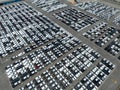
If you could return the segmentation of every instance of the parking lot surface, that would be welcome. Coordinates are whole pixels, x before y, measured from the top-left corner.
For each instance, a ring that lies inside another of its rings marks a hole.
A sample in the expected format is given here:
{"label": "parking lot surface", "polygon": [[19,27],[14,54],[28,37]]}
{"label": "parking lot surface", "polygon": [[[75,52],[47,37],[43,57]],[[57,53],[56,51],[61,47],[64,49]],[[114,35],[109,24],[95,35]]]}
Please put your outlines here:
{"label": "parking lot surface", "polygon": [[0,60],[0,84],[1,90],[119,90],[120,84],[120,26],[119,28],[120,22],[120,8],[112,6],[110,2],[100,1],[86,1],[73,5],[66,0],[27,0],[5,5],[0,7]]}

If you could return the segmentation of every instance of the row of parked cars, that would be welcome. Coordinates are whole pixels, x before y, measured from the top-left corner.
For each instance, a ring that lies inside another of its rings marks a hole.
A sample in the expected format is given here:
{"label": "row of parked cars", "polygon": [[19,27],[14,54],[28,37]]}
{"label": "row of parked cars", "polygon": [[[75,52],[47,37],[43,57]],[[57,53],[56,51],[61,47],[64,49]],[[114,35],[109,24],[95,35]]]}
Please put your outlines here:
{"label": "row of parked cars", "polygon": [[84,36],[92,41],[93,41],[97,38],[102,34],[105,33],[106,29],[105,28],[107,27],[107,23],[103,22],[100,22],[95,25],[93,26],[95,27],[93,27],[89,30],[83,33],[83,37]]}
{"label": "row of parked cars", "polygon": [[102,37],[98,38],[95,42],[98,46],[102,47],[109,43],[109,41],[115,37],[120,34],[119,30],[118,30],[114,27],[108,27],[106,31],[103,35]]}
{"label": "row of parked cars", "polygon": [[[11,13],[15,11],[18,11],[22,9],[24,10],[24,9],[29,7],[27,4],[27,3],[20,2],[15,4],[5,6],[0,8],[0,15],[5,13],[8,14],[6,13]],[[0,18],[1,18],[1,17],[0,16]]]}
{"label": "row of parked cars", "polygon": [[116,25],[120,25],[120,14],[118,15],[114,18],[113,24],[114,22]]}
{"label": "row of parked cars", "polygon": [[23,3],[19,3],[15,5],[5,6],[0,8],[0,30],[1,28],[0,37],[0,56],[5,56],[9,54],[7,53],[11,53],[19,49],[23,46],[26,46],[27,44],[23,39],[17,30],[22,29],[19,27],[18,29],[17,26],[14,24],[18,24],[15,22],[18,22],[19,19],[16,20],[15,16],[14,18],[14,12],[16,12],[16,15],[20,9],[21,10],[28,8],[25,3],[21,4]]}
{"label": "row of parked cars", "polygon": [[74,81],[80,76],[96,61],[100,58],[100,54],[87,45],[86,44],[82,44],[81,47],[78,48],[71,53],[69,54],[61,60],[54,65],[50,67],[50,68],[46,70],[41,74],[34,78],[34,80],[32,80],[25,85],[25,86],[20,88],[19,90],[27,90],[25,89],[34,90],[55,90],[53,89],[58,90],[63,90],[69,86]]}
{"label": "row of parked cars", "polygon": [[104,22],[101,22],[99,23],[91,28],[91,29],[83,33],[83,37],[84,36],[90,40],[96,42],[94,43],[101,47],[105,46],[105,45],[109,44],[109,41],[112,41],[110,40],[116,37],[120,34],[120,32],[117,28],[113,27],[106,26],[108,25]]}
{"label": "row of parked cars", "polygon": [[6,72],[9,79],[13,88],[14,87],[16,86],[27,79],[31,76],[35,74],[40,70],[56,60],[60,57],[62,56],[72,49],[80,44],[80,42],[77,38],[70,36],[62,36],[64,37],[59,37],[59,38],[55,40],[50,43],[49,43],[41,48],[23,57],[19,60],[14,62],[14,63],[7,66],[6,68]]}
{"label": "row of parked cars", "polygon": [[41,13],[35,10],[30,6],[25,3],[20,3],[16,4],[10,5],[0,8],[0,30],[1,28],[0,37],[0,56],[4,57],[24,47],[29,46],[29,44],[33,44],[32,46],[33,48],[44,44],[56,38],[65,34],[66,34],[66,30],[65,30],[61,27],[52,21],[47,17],[45,16]]}
{"label": "row of parked cars", "polygon": [[31,2],[36,5],[36,6],[41,8],[43,10],[47,12],[51,12],[62,8],[67,7],[67,4],[63,3],[62,3],[58,0],[33,0],[29,1]]}
{"label": "row of parked cars", "polygon": [[89,30],[83,33],[83,37],[84,36],[87,38],[91,41],[92,41],[97,45],[101,47],[113,55],[119,58],[118,56],[120,52],[120,30],[112,26],[113,27],[108,26],[108,24],[104,22],[99,22],[101,23],[98,23]]}
{"label": "row of parked cars", "polygon": [[62,22],[70,27],[74,30],[79,32],[80,31],[85,28],[97,22],[98,21],[100,21],[98,19],[88,15],[79,10],[72,8],[67,8],[69,9],[65,9],[63,10],[53,14],[55,18],[56,18]]}
{"label": "row of parked cars", "polygon": [[120,54],[120,35],[112,41],[112,42],[104,49],[113,55],[115,56]]}
{"label": "row of parked cars", "polygon": [[88,74],[84,77],[82,78],[84,79],[80,80],[80,82],[76,84],[76,86],[71,90],[98,90],[99,88],[109,76],[113,71],[115,67],[115,65],[113,63],[106,59],[102,59]]}
{"label": "row of parked cars", "polygon": [[[0,16],[1,14],[0,21],[0,30],[1,28],[0,37],[1,41],[0,42],[0,54],[1,56],[5,56],[18,50],[22,48],[23,52],[21,52],[18,56],[14,56],[10,59],[14,60],[13,62],[5,67],[6,73],[7,76],[11,84],[11,85],[14,89],[19,88],[19,90],[63,90],[70,86],[76,80],[81,76],[96,62],[100,60],[102,61],[91,71],[90,75],[88,75],[85,77],[92,79],[87,82],[84,80],[81,81],[83,89],[87,90],[97,90],[99,87],[103,82],[109,75],[115,66],[115,65],[108,60],[103,58],[99,53],[87,45],[82,43],[81,41],[72,35],[45,16],[39,12],[35,10],[24,2],[22,2],[18,4],[14,4],[3,7],[0,11]],[[73,8],[68,8],[68,9],[55,13],[54,16],[59,20],[60,20],[72,28],[77,31],[79,31],[90,25],[92,25],[98,21],[100,21],[98,19],[88,15],[84,13],[83,12]],[[45,11],[50,12],[55,10],[59,8],[65,7],[66,5],[59,2],[60,1],[52,0],[34,0],[33,3],[44,10]],[[99,29],[106,27],[106,23],[101,23]],[[111,30],[106,35],[110,34],[115,30]],[[78,90],[78,86],[80,85],[78,85],[73,88],[77,90]],[[19,55],[20,57],[21,58],[16,59]],[[93,34],[97,33],[97,31],[96,30]],[[48,65],[52,65],[49,67],[48,69]],[[11,49],[6,49],[6,48],[10,48]],[[10,50],[10,53],[7,51]],[[15,51],[11,52],[11,50]],[[53,66],[53,62],[55,63]],[[33,79],[31,78],[36,77]],[[83,83],[86,82],[87,84]],[[24,55],[23,57],[21,56]],[[61,57],[64,56],[63,58]]]}
{"label": "row of parked cars", "polygon": [[101,18],[105,18],[103,19],[109,20],[117,14],[120,14],[120,9],[119,8],[115,8],[107,5],[108,4],[105,4],[98,2],[86,1],[88,2],[82,2],[77,4],[76,6],[81,9],[93,14],[99,16]]}

